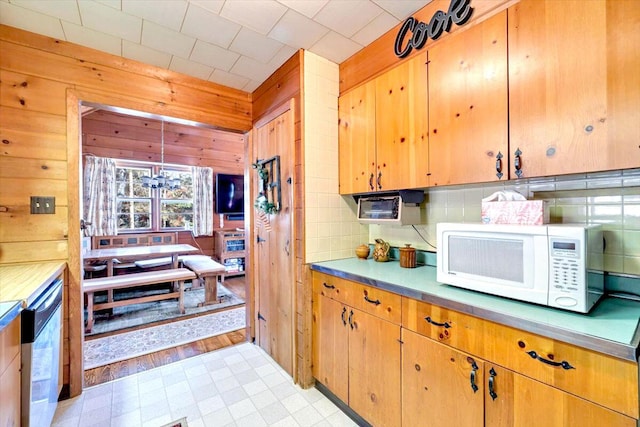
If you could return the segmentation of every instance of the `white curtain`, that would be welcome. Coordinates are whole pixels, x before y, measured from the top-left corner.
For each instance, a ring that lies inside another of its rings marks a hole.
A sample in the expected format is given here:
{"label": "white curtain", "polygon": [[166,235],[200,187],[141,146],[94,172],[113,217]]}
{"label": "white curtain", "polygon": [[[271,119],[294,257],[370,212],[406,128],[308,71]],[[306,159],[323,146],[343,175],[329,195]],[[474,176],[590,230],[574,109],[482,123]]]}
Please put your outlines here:
{"label": "white curtain", "polygon": [[84,176],[84,190],[83,194],[84,202],[84,209],[83,216],[86,222],[90,223],[85,230],[85,236],[104,235],[117,235],[116,194],[116,165],[114,159],[92,156],[88,156],[85,161]]}
{"label": "white curtain", "polygon": [[213,169],[206,167],[192,167],[193,179],[193,207],[194,211],[193,228],[193,232],[194,236],[206,235],[210,237],[213,233]]}

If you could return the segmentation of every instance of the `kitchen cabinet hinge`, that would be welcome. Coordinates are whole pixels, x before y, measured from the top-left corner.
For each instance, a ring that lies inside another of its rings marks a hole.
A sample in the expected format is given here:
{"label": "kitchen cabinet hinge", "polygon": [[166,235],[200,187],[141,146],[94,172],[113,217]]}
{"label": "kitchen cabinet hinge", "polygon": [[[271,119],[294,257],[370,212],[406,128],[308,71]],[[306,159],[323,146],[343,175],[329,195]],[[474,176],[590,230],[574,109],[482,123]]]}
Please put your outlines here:
{"label": "kitchen cabinet hinge", "polygon": [[404,344],[404,342],[400,339],[396,340],[401,344]]}
{"label": "kitchen cabinet hinge", "polygon": [[262,320],[266,321],[266,318],[263,317],[259,311],[257,315],[258,320]]}

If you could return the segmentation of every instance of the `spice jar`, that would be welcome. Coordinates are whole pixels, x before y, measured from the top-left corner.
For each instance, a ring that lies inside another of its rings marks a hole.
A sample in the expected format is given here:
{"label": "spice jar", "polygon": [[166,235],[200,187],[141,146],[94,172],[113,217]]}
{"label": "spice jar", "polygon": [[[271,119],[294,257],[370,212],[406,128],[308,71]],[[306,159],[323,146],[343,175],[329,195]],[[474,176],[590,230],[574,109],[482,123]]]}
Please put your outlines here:
{"label": "spice jar", "polygon": [[405,248],[399,248],[400,258],[400,266],[404,268],[416,268],[416,253],[415,248],[412,248],[410,244],[405,244]]}

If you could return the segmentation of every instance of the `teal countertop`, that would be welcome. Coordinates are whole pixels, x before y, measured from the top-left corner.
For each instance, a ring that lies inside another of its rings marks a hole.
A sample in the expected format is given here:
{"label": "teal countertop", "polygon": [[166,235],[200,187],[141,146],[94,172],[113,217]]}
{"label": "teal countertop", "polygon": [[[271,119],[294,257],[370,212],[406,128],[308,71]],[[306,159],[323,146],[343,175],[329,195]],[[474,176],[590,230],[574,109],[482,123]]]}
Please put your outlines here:
{"label": "teal countertop", "polygon": [[583,314],[532,304],[458,288],[437,282],[435,266],[419,266],[413,269],[401,268],[398,261],[382,263],[367,259],[349,258],[331,261],[312,263],[310,269],[360,282],[416,299],[544,336],[617,357],[637,362],[640,337],[638,326],[640,319],[640,302],[611,297],[602,298],[588,314]]}

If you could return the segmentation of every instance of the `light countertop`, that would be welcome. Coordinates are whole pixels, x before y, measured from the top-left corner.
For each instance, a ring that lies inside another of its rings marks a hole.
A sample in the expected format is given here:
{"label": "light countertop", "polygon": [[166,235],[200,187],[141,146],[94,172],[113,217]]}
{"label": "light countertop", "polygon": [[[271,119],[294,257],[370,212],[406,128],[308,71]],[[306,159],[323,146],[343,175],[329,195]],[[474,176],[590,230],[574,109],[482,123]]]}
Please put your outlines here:
{"label": "light countertop", "polygon": [[602,298],[588,314],[583,314],[532,304],[458,288],[437,282],[435,266],[420,266],[411,269],[399,267],[399,261],[376,262],[371,259],[363,260],[355,258],[348,258],[339,260],[311,263],[312,270],[326,273],[352,280],[485,319],[617,357],[637,362],[640,338],[638,327],[640,320],[640,302],[608,297]]}
{"label": "light countertop", "polygon": [[46,262],[0,265],[0,329],[4,328],[10,322],[39,295],[42,290],[57,277],[64,272],[67,263],[60,261],[53,261],[51,262]]}

